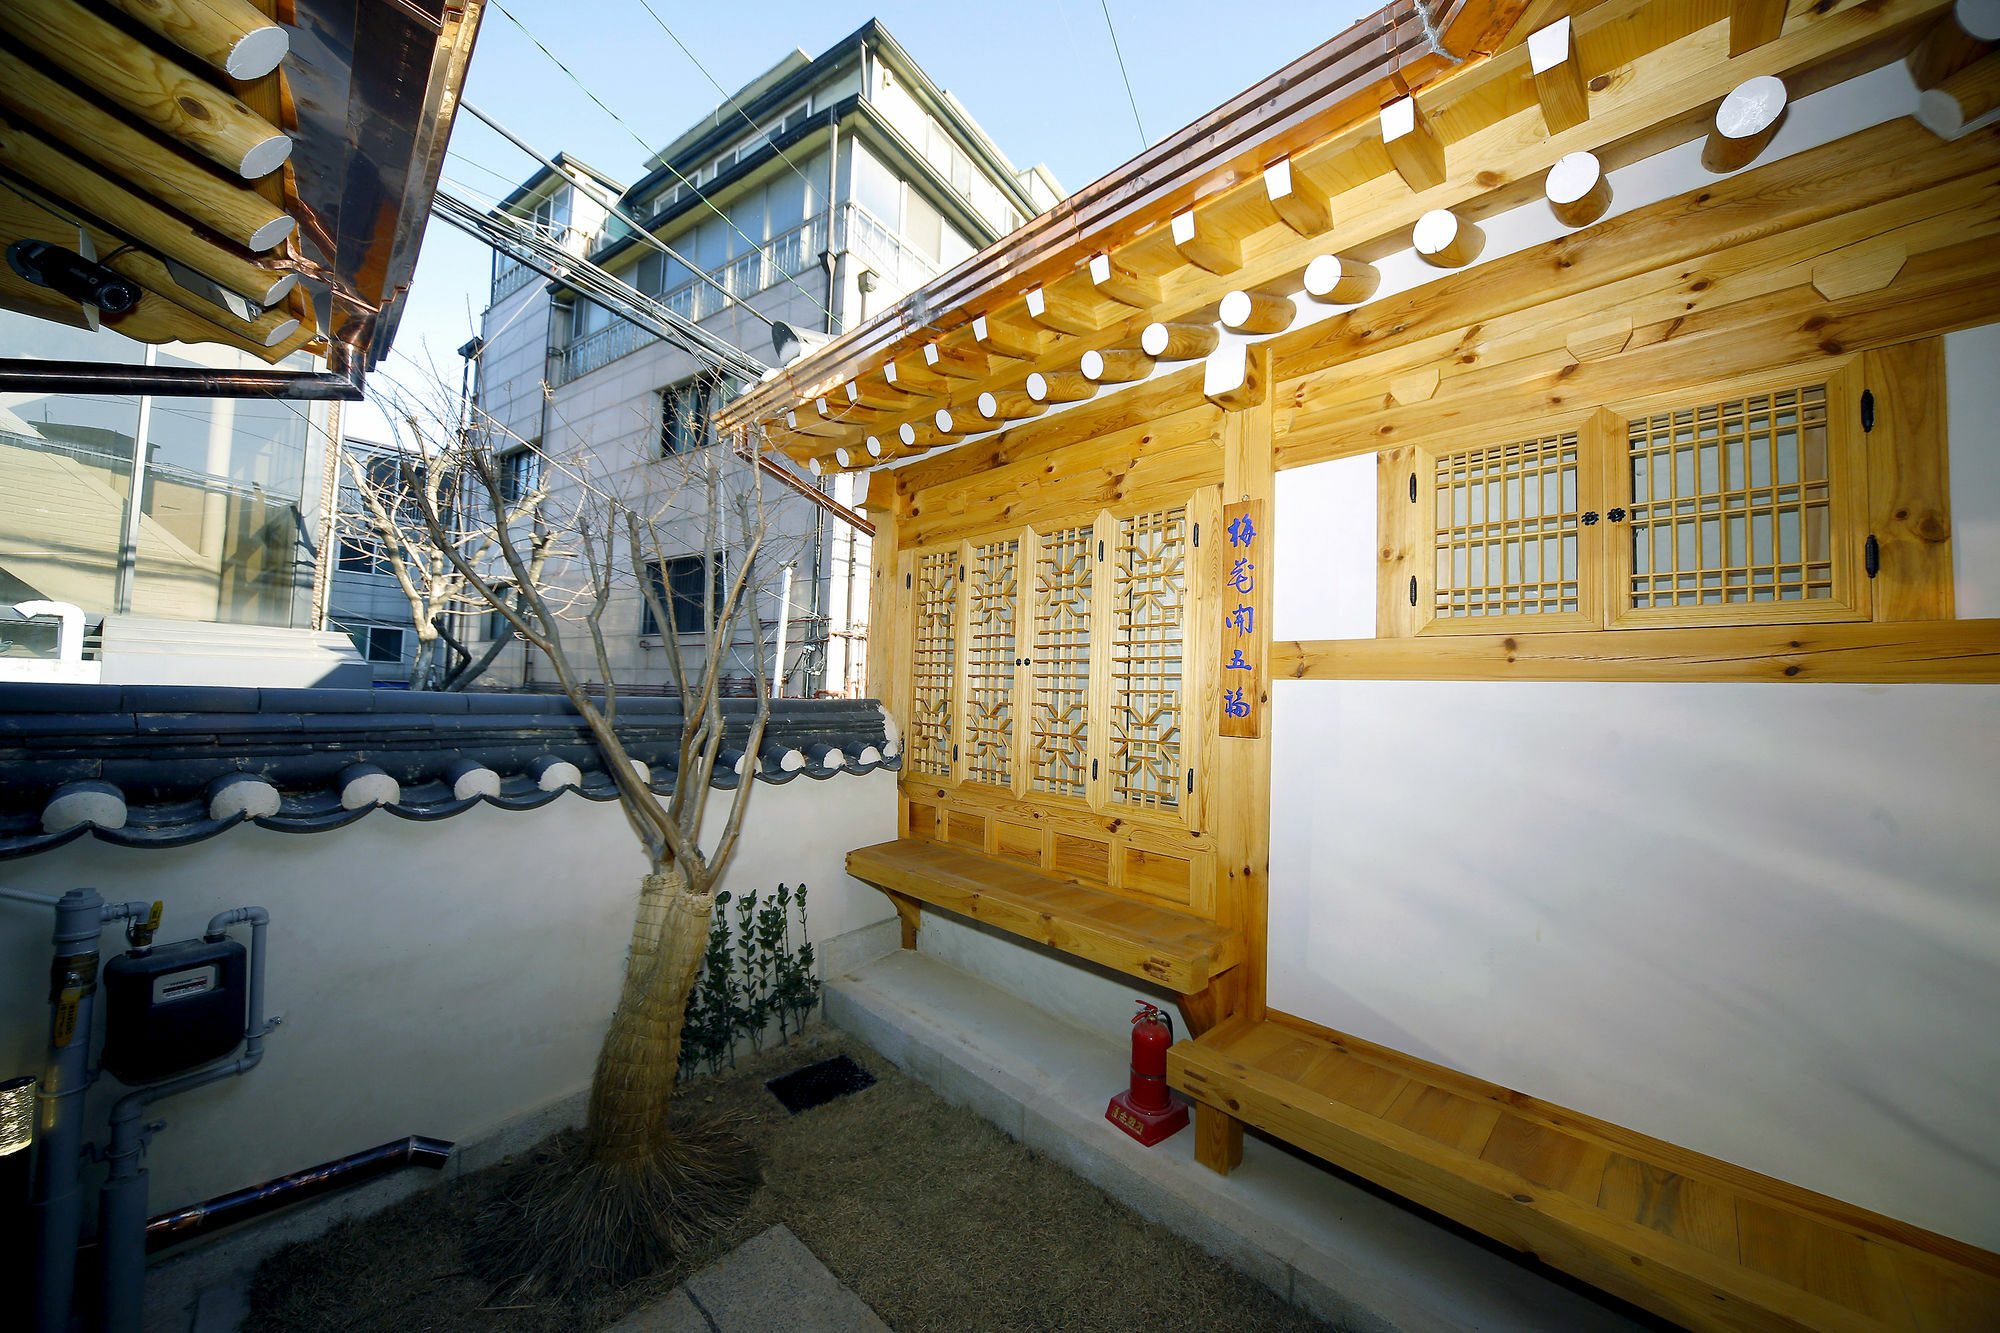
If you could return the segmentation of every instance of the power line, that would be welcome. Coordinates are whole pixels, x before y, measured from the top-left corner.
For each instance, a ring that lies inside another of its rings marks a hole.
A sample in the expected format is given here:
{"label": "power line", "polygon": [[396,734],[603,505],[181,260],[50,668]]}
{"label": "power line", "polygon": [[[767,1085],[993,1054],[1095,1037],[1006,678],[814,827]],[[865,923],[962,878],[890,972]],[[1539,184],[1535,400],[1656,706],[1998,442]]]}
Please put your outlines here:
{"label": "power line", "polygon": [[[493,6],[504,16],[596,105],[608,115],[651,155],[652,149],[648,141],[592,91],[563,61],[502,4],[495,0]],[[696,196],[741,239],[770,262],[770,256],[763,246],[745,233],[691,180],[669,162],[663,163],[678,181],[694,190]],[[832,312],[793,275],[785,273],[786,280],[799,290],[832,323]],[[640,235],[651,237],[650,230],[633,219],[621,209],[616,210]],[[702,276],[703,272],[680,260],[690,271]],[[783,265],[777,265],[778,271],[784,272]],[[828,246],[832,246],[832,237],[828,236]]]}
{"label": "power line", "polygon": [[1144,130],[1116,34],[1108,6],[1108,0],[1100,0],[1117,61],[1134,115],[1135,123],[1141,138],[1141,147],[1142,153],[1149,145],[1149,140]]}

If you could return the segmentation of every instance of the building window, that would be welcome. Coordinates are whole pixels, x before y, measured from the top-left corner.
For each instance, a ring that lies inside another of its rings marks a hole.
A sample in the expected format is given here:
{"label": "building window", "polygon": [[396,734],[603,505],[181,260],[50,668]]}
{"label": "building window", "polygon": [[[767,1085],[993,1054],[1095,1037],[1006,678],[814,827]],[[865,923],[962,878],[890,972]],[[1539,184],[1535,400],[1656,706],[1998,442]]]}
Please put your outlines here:
{"label": "building window", "polygon": [[370,663],[400,663],[403,659],[404,630],[370,626],[366,632],[366,644],[365,655]]}
{"label": "building window", "polygon": [[541,459],[533,447],[525,447],[502,455],[498,460],[500,494],[504,500],[512,503],[533,492],[539,483],[541,475]]}
{"label": "building window", "polygon": [[[669,608],[677,635],[704,633],[707,614],[703,596],[703,571],[706,558],[698,554],[670,558],[664,561],[647,561],[647,577],[656,599]],[[718,555],[712,559],[712,584],[709,597],[719,617],[728,593],[724,560]],[[653,610],[653,599],[642,600],[641,636],[658,636],[661,629]]]}
{"label": "building window", "polygon": [[712,416],[715,409],[738,391],[738,382],[732,378],[703,375],[662,389],[659,446],[660,457],[668,457],[708,446],[716,442]]}
{"label": "building window", "polygon": [[339,539],[337,566],[340,572],[367,574],[385,574],[390,572],[390,564],[381,552],[379,544],[372,539],[344,536]]}
{"label": "building window", "polygon": [[1410,546],[1425,554],[1410,574],[1411,628],[1422,634],[1836,621],[1868,618],[1867,465],[1860,421],[1858,366],[1770,375],[1600,408],[1510,440],[1418,446],[1407,499],[1390,507],[1411,515]]}

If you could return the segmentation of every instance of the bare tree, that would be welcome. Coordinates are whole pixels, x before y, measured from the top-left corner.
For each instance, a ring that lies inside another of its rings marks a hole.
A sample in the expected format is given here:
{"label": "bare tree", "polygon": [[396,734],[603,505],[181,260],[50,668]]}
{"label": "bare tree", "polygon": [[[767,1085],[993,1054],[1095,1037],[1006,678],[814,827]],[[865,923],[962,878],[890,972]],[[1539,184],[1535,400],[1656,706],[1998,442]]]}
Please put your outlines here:
{"label": "bare tree", "polygon": [[[533,484],[496,502],[501,508],[489,514],[486,495],[468,490],[460,452],[400,448],[395,452],[362,457],[350,450],[342,455],[357,504],[340,506],[337,520],[342,537],[361,545],[385,563],[406,602],[418,645],[408,676],[410,689],[464,690],[481,677],[509,643],[499,635],[476,657],[452,632],[453,621],[468,611],[486,611],[489,601],[471,590],[460,565],[489,569],[499,557],[494,544],[496,531],[516,533],[524,548],[523,576],[541,587],[552,551],[552,532],[539,518],[548,491],[539,472]],[[493,578],[492,587],[502,597],[519,605],[524,597],[511,571]]]}
{"label": "bare tree", "polygon": [[[671,1117],[685,1010],[706,946],[716,884],[740,837],[769,711],[762,623],[754,608],[768,531],[755,467],[729,503],[717,475],[741,460],[728,448],[705,451],[705,568],[733,558],[734,568],[703,579],[701,657],[691,668],[678,650],[665,654],[684,720],[673,770],[648,772],[631,760],[617,728],[618,691],[604,617],[630,577],[671,641],[675,618],[647,564],[667,558],[661,497],[626,498],[593,481],[583,463],[567,470],[563,513],[544,495],[529,531],[480,432],[439,432],[416,448],[437,468],[462,476],[483,496],[486,527],[479,544],[456,540],[436,487],[416,487],[413,498],[429,539],[472,597],[494,610],[552,666],[560,688],[583,720],[616,786],[621,808],[646,857],[620,995],[596,1063],[583,1143],[577,1154],[552,1160],[494,1215],[480,1251],[491,1271],[524,1292],[566,1293],[651,1272],[696,1238],[738,1214],[756,1180],[750,1149],[726,1126]],[[723,682],[732,644],[747,616],[758,702],[741,743],[725,744]],[[583,581],[564,595],[551,590],[536,562],[545,556],[544,527],[560,527],[573,542]],[[724,765],[734,766],[737,781],[720,829],[704,835],[710,792]]]}

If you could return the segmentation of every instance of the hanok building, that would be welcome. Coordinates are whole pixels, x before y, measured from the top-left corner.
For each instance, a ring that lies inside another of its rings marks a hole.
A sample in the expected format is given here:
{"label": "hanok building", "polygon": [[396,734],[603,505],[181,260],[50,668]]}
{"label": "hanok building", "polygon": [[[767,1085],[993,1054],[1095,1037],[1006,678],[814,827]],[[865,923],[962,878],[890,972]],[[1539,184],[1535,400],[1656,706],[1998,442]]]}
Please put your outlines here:
{"label": "hanok building", "polygon": [[1198,1160],[1227,1174],[1251,1126],[1671,1320],[1702,1330],[2000,1328],[2000,1173],[1991,1136],[2000,1074],[1996,804],[2000,726],[2000,239],[2000,58],[1991,0],[1397,2],[733,402],[721,420],[831,477],[864,473],[875,528],[870,683],[906,734],[897,841],[853,850],[849,870],[889,893],[910,943],[963,917],[1048,947],[1004,965],[1051,996],[1081,967],[1175,994],[1193,1037],[1173,1047],[1168,1080],[1195,1103]]}
{"label": "hanok building", "polygon": [[[855,326],[1057,202],[1062,192],[1044,166],[1017,170],[952,95],[937,87],[881,23],[872,20],[814,58],[794,50],[648,159],[645,175],[629,189],[574,161],[540,171],[499,204],[500,210],[536,224],[636,289],[765,363],[774,359],[774,322],[816,341]],[[683,349],[661,341],[562,283],[529,282],[530,270],[497,256],[491,300],[477,342],[477,403],[507,453],[525,465],[583,455],[593,483],[634,495],[670,494],[714,462],[713,412],[743,385]],[[865,677],[867,535],[838,515],[857,498],[851,479],[816,484],[801,475],[799,487],[825,494],[840,510],[771,485],[764,496],[772,533],[765,547],[799,562],[784,677],[792,694],[859,694]],[[673,678],[663,653],[697,627],[706,535],[699,515],[676,521],[668,544],[685,551],[648,568],[667,604],[691,610],[688,624],[657,626],[635,583],[617,592],[604,620],[619,683],[663,687]],[[511,652],[493,669],[496,678],[533,680],[533,667]],[[734,669],[748,678],[746,629]],[[665,245],[648,244],[633,223]]]}
{"label": "hanok building", "polygon": [[[0,5],[0,345],[0,608],[29,604],[28,622],[0,615],[0,679],[100,679],[106,683],[367,684],[367,675],[339,635],[322,634],[340,401],[360,398],[363,375],[387,353],[399,320],[482,5],[451,0],[310,0],[96,7],[62,0]],[[75,642],[91,643],[92,661],[76,661]]]}

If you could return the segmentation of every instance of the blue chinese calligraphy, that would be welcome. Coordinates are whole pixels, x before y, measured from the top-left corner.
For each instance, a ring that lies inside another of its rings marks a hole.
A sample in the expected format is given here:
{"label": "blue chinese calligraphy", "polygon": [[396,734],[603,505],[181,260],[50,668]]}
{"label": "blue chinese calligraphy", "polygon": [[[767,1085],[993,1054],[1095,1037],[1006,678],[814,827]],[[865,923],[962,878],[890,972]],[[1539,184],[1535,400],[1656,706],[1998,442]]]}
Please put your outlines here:
{"label": "blue chinese calligraphy", "polygon": [[1249,515],[1243,514],[1229,522],[1227,530],[1231,545],[1237,547],[1247,547],[1252,545],[1257,535],[1256,530]]}
{"label": "blue chinese calligraphy", "polygon": [[1254,624],[1254,607],[1239,603],[1225,621],[1225,627],[1233,629],[1240,635],[1250,635],[1255,633]]}
{"label": "blue chinese calligraphy", "polygon": [[1232,657],[1225,665],[1225,669],[1242,670],[1254,670],[1254,666],[1245,659],[1240,648],[1233,651]]}
{"label": "blue chinese calligraphy", "polygon": [[1255,564],[1246,559],[1238,558],[1234,560],[1228,581],[1229,586],[1241,594],[1249,594],[1255,587],[1254,580]]}
{"label": "blue chinese calligraphy", "polygon": [[1224,692],[1223,698],[1224,710],[1227,716],[1239,718],[1248,717],[1251,708],[1244,697],[1244,691],[1241,687]]}

